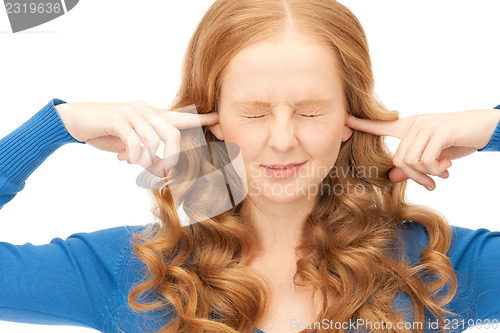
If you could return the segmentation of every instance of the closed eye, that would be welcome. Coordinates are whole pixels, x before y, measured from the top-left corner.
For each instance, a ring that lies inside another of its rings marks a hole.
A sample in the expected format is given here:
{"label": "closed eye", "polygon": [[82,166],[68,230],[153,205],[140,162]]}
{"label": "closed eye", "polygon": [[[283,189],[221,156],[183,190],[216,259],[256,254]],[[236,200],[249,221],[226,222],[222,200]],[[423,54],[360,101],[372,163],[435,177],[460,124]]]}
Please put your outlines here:
{"label": "closed eye", "polygon": [[265,114],[261,114],[263,115],[251,116],[244,116],[247,118],[261,118],[265,116]]}
{"label": "closed eye", "polygon": [[315,114],[300,114],[301,116],[306,117],[316,117],[319,115]]}
{"label": "closed eye", "polygon": [[[319,116],[321,114],[299,114],[300,116],[310,118]],[[260,114],[262,115],[248,116],[244,116],[247,118],[262,118],[267,115],[265,114]]]}

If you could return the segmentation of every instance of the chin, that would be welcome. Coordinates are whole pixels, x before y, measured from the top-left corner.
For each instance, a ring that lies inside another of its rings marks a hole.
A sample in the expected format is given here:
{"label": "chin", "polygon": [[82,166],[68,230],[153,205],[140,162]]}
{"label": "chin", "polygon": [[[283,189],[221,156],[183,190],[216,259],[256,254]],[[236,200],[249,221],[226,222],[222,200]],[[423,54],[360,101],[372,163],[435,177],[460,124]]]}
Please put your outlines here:
{"label": "chin", "polygon": [[276,204],[286,205],[287,204],[292,204],[298,202],[299,200],[301,201],[305,198],[303,198],[297,194],[298,195],[286,195],[276,196],[278,195],[272,196],[266,196],[266,199]]}

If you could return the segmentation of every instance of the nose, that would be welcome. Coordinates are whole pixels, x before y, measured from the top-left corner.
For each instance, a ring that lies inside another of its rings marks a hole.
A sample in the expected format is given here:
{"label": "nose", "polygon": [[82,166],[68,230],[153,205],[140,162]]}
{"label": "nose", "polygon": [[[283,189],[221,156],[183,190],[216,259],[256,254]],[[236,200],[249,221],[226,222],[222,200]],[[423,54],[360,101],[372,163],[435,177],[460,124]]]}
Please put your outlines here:
{"label": "nose", "polygon": [[286,151],[288,150],[297,144],[293,120],[293,115],[278,114],[272,120],[268,145],[276,150],[281,151]]}

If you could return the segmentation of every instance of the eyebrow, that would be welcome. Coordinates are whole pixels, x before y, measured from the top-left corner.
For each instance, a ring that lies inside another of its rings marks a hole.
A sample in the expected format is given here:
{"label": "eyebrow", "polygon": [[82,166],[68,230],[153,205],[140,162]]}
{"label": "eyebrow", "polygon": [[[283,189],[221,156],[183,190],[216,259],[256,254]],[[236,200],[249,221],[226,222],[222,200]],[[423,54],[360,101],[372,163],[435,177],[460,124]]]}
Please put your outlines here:
{"label": "eyebrow", "polygon": [[[313,106],[325,104],[328,101],[325,99],[309,99],[305,100],[299,101],[290,106],[297,107],[309,106],[313,105]],[[244,101],[236,102],[236,104],[244,106],[249,106],[263,108],[270,109],[274,107],[270,103],[258,101],[253,101],[249,100],[251,101]]]}

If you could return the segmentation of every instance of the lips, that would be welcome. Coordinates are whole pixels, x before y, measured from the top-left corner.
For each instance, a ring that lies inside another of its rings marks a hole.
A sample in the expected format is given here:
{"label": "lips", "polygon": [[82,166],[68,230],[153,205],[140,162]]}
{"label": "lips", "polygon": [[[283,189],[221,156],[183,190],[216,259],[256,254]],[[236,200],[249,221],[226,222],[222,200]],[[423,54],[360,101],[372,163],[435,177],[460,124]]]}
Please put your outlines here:
{"label": "lips", "polygon": [[302,167],[307,161],[299,163],[281,164],[275,164],[267,166],[263,165],[261,166],[264,168],[266,175],[277,179],[282,179],[291,177],[295,175]]}
{"label": "lips", "polygon": [[285,169],[297,166],[299,166],[305,163],[306,162],[297,162],[299,163],[281,164],[265,165],[261,165],[264,167],[274,169]]}

